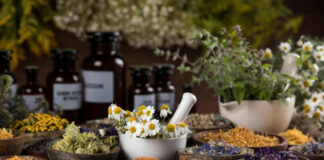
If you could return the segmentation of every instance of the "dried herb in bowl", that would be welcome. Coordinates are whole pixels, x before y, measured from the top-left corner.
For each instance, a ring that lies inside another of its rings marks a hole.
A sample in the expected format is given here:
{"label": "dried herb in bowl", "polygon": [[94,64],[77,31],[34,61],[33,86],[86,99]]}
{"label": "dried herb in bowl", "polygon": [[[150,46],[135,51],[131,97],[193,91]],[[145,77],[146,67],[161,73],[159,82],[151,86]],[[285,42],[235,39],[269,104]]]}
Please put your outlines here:
{"label": "dried herb in bowl", "polygon": [[247,154],[245,158],[245,160],[298,160],[298,157],[291,153],[286,151],[273,151],[269,149],[271,148],[264,148],[266,149],[261,149],[253,155],[251,154]]}
{"label": "dried herb in bowl", "polygon": [[118,135],[118,133],[114,126],[111,124],[99,124],[95,129],[86,127],[87,126],[81,126],[80,129],[80,133],[89,133],[91,132],[95,133],[98,137],[105,137],[109,136]]}
{"label": "dried herb in bowl", "polygon": [[231,123],[227,120],[213,113],[209,114],[203,114],[193,113],[195,114],[190,114],[187,118],[185,122],[189,127],[190,129],[201,130],[212,129],[216,129],[221,128],[219,129],[229,128],[231,125]]}
{"label": "dried herb in bowl", "polygon": [[324,156],[324,143],[320,143],[313,141],[311,141],[309,142],[299,146],[295,146],[289,149],[291,151],[294,153],[306,156],[320,156],[318,155]]}
{"label": "dried herb in bowl", "polygon": [[13,135],[12,130],[8,129],[10,130],[6,129],[0,129],[0,140],[13,138],[14,137],[14,133]]}
{"label": "dried herb in bowl", "polygon": [[202,136],[201,139],[206,142],[219,140],[223,142],[231,144],[237,147],[259,147],[274,146],[279,144],[279,139],[276,137],[271,137],[269,136],[256,134],[252,131],[245,128],[240,127],[236,127],[227,131],[220,130],[219,132],[209,132],[209,133]]}
{"label": "dried herb in bowl", "polygon": [[291,145],[301,145],[308,142],[312,140],[312,138],[310,137],[307,136],[309,135],[304,135],[301,131],[295,128],[294,129],[290,129],[285,132],[279,134],[279,135],[284,137],[288,140],[288,144]]}

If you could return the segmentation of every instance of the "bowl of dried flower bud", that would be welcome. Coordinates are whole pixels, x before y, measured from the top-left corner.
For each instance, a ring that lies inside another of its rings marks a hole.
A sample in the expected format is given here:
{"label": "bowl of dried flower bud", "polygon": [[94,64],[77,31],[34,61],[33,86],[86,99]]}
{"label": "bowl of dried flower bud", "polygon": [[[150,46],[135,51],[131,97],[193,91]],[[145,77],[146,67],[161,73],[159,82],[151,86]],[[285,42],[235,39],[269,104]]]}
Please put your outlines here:
{"label": "bowl of dried flower bud", "polygon": [[0,129],[0,156],[11,155],[18,155],[22,152],[24,145],[24,137],[26,135],[22,132],[16,130],[8,129]]}
{"label": "bowl of dried flower bud", "polygon": [[219,140],[226,143],[231,144],[236,147],[242,147],[251,148],[255,150],[256,151],[262,148],[269,148],[272,150],[283,151],[287,149],[288,145],[288,143],[286,139],[281,136],[274,134],[269,133],[259,132],[252,131],[242,127],[237,127],[232,129],[226,130],[214,130],[199,132],[194,135],[193,138],[194,143],[200,145],[207,142],[213,141],[217,141]]}
{"label": "bowl of dried flower bud", "polygon": [[304,156],[312,160],[323,160],[324,158],[324,143],[320,143],[315,141],[311,141],[306,143],[305,143],[301,145],[297,146],[290,147],[289,150],[290,151],[297,155]]}

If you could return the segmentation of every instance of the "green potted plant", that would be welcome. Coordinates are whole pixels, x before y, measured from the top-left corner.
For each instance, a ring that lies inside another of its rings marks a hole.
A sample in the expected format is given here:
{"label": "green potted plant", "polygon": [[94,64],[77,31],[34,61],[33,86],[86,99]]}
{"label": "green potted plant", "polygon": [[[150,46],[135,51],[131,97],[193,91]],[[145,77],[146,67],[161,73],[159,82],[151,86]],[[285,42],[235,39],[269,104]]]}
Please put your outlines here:
{"label": "green potted plant", "polygon": [[172,55],[172,60],[182,60],[178,68],[181,72],[192,72],[192,83],[207,82],[208,86],[214,90],[216,94],[220,95],[219,104],[220,114],[232,121],[237,125],[244,126],[253,130],[271,132],[280,132],[286,130],[289,124],[294,110],[295,99],[293,95],[295,87],[293,77],[297,71],[297,67],[296,63],[299,56],[293,53],[289,53],[287,44],[281,44],[281,48],[287,52],[274,58],[270,49],[262,50],[258,50],[251,48],[249,44],[244,38],[241,31],[240,26],[235,26],[232,30],[228,31],[225,29],[221,30],[218,37],[211,35],[209,32],[205,31],[193,37],[193,41],[202,46],[204,54],[194,61],[190,61],[185,54],[180,56],[179,50],[172,54],[171,51],[164,51],[157,49],[154,53],[159,56],[165,56],[169,60]]}

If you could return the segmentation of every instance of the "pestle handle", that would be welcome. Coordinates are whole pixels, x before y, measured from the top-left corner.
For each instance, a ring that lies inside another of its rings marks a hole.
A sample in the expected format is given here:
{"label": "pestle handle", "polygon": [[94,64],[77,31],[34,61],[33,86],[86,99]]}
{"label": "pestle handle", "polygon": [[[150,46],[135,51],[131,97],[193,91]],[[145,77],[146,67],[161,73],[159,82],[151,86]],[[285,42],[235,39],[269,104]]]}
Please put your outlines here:
{"label": "pestle handle", "polygon": [[185,93],[184,93],[181,101],[175,113],[169,122],[170,123],[177,124],[175,123],[184,122],[186,120],[187,116],[194,105],[197,101],[197,100],[196,96],[191,93],[187,92]]}

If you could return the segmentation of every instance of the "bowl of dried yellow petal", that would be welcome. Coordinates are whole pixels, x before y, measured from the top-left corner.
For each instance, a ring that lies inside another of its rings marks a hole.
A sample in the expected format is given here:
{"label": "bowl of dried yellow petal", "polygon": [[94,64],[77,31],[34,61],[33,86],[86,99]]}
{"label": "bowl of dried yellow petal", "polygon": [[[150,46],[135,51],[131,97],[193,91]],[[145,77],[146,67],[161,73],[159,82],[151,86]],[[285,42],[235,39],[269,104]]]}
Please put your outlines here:
{"label": "bowl of dried yellow petal", "polygon": [[18,155],[22,152],[24,145],[24,138],[25,134],[22,132],[16,130],[6,129],[0,129],[0,156],[10,155],[14,155],[18,154]]}

